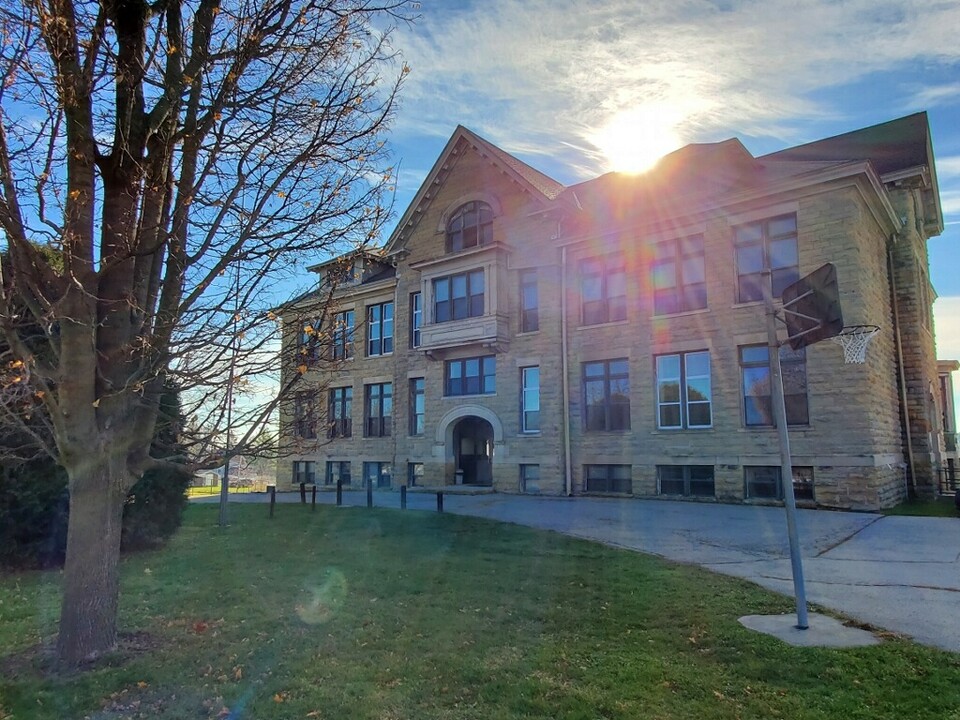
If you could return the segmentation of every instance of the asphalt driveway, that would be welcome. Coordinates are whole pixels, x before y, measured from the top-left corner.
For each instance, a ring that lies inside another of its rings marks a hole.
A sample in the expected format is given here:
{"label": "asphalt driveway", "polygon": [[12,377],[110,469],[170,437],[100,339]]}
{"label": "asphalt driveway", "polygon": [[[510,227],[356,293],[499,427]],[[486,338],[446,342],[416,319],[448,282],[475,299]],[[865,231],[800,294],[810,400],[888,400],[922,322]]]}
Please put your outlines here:
{"label": "asphalt driveway", "polygon": [[[924,644],[960,653],[960,518],[887,517],[876,514],[798,510],[798,520],[808,600],[874,626],[907,635]],[[443,510],[550,530],[702,566],[717,572],[746,579],[773,590],[792,596],[792,583],[784,509],[773,507],[653,500],[593,498],[553,498],[496,494],[464,495],[445,493]],[[434,494],[408,493],[409,509],[429,510],[437,508]],[[399,508],[399,492],[376,492],[374,505]],[[367,499],[363,492],[344,492],[344,505],[364,505]],[[266,502],[265,494],[230,496],[235,502]],[[280,493],[277,502],[300,502],[297,493]],[[334,493],[319,492],[317,503],[334,504]],[[205,498],[198,502],[216,502],[216,498]]]}

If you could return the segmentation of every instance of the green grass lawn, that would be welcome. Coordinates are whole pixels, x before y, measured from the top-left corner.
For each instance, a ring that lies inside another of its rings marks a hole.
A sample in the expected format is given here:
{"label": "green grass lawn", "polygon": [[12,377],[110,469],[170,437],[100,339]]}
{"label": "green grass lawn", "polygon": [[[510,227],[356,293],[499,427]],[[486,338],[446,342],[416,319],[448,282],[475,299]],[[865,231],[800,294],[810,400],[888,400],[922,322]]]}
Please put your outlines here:
{"label": "green grass lawn", "polygon": [[943,517],[958,517],[959,513],[956,507],[954,497],[939,497],[935,499],[915,499],[909,500],[882,512],[886,515]]}
{"label": "green grass lawn", "polygon": [[123,563],[121,614],[124,643],[115,658],[78,674],[60,677],[49,672],[46,652],[56,627],[59,573],[20,574],[0,579],[0,718],[21,720],[51,718],[283,718],[368,719],[529,718],[698,718],[960,719],[960,657],[889,636],[880,646],[850,650],[793,648],[740,627],[736,618],[744,614],[790,612],[793,602],[740,581],[555,534],[476,519],[420,512],[281,505],[271,521],[264,505],[232,506],[233,526],[223,531],[215,528],[216,506],[190,506],[184,527],[166,550],[129,557]]}

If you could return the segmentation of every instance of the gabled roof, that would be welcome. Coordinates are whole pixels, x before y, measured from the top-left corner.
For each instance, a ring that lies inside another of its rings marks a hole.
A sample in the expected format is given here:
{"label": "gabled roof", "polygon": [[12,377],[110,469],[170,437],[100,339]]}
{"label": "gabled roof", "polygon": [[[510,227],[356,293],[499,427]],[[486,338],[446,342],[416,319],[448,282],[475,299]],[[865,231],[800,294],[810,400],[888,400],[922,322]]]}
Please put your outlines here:
{"label": "gabled roof", "polygon": [[544,204],[549,205],[564,192],[565,186],[498,147],[463,126],[458,125],[412,201],[400,219],[383,249],[385,254],[389,255],[397,251],[402,240],[406,238],[406,230],[415,225],[423,207],[433,199],[432,187],[440,181],[462,146],[471,147],[498,167],[509,177],[532,196]]}
{"label": "gabled roof", "polygon": [[932,166],[932,157],[928,119],[925,111],[908,116],[775,152],[761,157],[760,160],[820,161],[869,160],[880,176],[920,166]]}

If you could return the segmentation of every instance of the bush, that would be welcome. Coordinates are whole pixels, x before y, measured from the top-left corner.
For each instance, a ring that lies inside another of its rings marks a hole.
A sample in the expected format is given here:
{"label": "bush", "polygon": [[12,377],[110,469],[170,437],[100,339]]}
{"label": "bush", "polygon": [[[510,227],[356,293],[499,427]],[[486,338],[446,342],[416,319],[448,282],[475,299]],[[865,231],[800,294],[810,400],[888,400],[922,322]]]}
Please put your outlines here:
{"label": "bush", "polygon": [[0,467],[0,565],[17,568],[54,566],[62,563],[65,549],[69,499],[66,474],[61,467],[49,461],[38,460],[13,467]]}
{"label": "bush", "polygon": [[[65,555],[69,507],[66,472],[58,465],[48,460],[36,461],[15,467],[0,468],[0,565],[17,569],[50,567],[62,564]],[[157,548],[170,538],[180,526],[187,502],[186,493],[191,477],[190,472],[171,469],[148,471],[133,487],[124,508],[121,547],[122,551]]]}
{"label": "bush", "polygon": [[193,476],[187,470],[163,469],[148,471],[131,489],[124,509],[121,550],[133,550],[160,547],[181,526],[183,512],[188,503],[186,492]]}

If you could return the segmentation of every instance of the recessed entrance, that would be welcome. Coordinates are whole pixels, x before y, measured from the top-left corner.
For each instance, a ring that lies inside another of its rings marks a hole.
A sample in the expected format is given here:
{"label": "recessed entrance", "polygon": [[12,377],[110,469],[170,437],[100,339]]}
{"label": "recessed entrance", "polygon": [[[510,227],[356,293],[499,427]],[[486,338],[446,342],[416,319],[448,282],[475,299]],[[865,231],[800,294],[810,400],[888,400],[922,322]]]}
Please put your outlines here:
{"label": "recessed entrance", "polygon": [[454,427],[452,440],[458,480],[462,477],[463,485],[492,485],[492,459],[494,443],[494,431],[490,422],[480,417],[468,416],[458,421]]}

